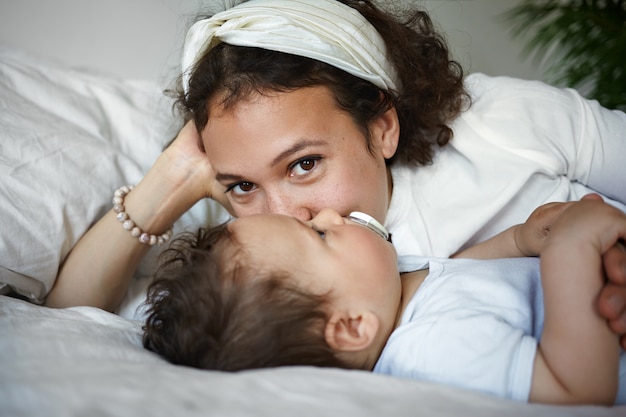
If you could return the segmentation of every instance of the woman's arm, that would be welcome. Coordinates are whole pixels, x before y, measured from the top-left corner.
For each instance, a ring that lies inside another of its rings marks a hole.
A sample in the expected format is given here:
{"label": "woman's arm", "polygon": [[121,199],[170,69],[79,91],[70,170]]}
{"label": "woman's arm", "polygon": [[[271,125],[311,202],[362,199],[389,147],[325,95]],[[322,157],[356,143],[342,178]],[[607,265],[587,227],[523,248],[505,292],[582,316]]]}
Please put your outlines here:
{"label": "woman's arm", "polygon": [[[111,311],[118,307],[126,292],[132,276],[149,247],[130,235],[116,218],[116,213],[111,210],[86,233],[73,248],[62,265],[54,285],[44,304],[54,307],[66,307],[78,305],[90,305]],[[187,123],[174,141],[160,156],[141,182],[125,198],[124,205],[128,215],[141,229],[152,234],[160,235],[170,228],[177,219],[201,199],[211,195],[213,173],[207,158],[200,147],[199,136],[193,123]]]}
{"label": "woman's arm", "polygon": [[595,300],[604,283],[602,256],[606,251],[626,236],[626,215],[613,207],[598,201],[581,201],[568,208],[555,223],[541,251],[541,269],[544,294],[545,316],[544,328],[535,361],[530,401],[563,404],[590,403],[610,405],[614,402],[618,384],[619,350],[618,340],[597,312],[595,306]]}

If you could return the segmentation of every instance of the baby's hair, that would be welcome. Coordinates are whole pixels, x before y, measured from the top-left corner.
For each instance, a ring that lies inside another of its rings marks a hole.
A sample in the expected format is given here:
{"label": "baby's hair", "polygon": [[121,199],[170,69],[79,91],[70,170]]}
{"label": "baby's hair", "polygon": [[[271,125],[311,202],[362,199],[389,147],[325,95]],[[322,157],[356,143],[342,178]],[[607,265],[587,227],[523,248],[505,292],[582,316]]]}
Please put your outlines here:
{"label": "baby's hair", "polygon": [[324,338],[324,328],[327,318],[325,310],[326,297],[308,293],[290,284],[287,273],[247,264],[250,259],[227,225],[223,224],[208,230],[201,230],[196,234],[183,234],[173,241],[169,249],[162,254],[155,280],[149,288],[146,304],[148,316],[144,329],[143,343],[146,348],[159,354],[172,363],[205,369],[228,371],[294,365],[306,365],[347,368],[351,367],[338,359]]}

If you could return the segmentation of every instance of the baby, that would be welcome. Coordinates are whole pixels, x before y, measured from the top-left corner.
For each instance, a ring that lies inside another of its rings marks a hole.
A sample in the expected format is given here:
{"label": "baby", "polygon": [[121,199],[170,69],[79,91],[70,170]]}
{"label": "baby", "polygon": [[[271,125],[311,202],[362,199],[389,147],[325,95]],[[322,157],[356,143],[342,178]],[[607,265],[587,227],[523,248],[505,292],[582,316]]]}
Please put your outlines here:
{"label": "baby", "polygon": [[626,361],[616,338],[594,308],[595,298],[603,285],[602,254],[626,237],[626,214],[601,201],[582,200],[565,209],[541,243],[529,242],[523,224],[494,238],[501,248],[537,247],[542,259],[525,257],[485,260],[459,258],[480,254],[479,246],[457,254],[455,259],[406,257],[398,259],[383,227],[367,215],[354,213],[346,219],[328,208],[306,223],[291,217],[273,214],[248,216],[173,242],[148,293],[144,345],[173,363],[225,371],[292,365],[309,365],[359,369],[453,385],[516,400],[560,404],[592,403],[597,404],[626,403]]}

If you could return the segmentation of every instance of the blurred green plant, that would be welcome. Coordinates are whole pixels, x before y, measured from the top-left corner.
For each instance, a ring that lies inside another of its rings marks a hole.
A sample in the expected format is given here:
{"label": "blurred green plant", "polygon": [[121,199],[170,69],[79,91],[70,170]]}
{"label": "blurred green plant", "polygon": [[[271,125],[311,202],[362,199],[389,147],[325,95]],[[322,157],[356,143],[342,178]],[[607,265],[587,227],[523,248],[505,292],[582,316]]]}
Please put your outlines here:
{"label": "blurred green plant", "polygon": [[524,0],[503,14],[504,20],[511,25],[510,30],[514,38],[527,39],[522,54],[527,57],[532,56],[535,62],[546,66],[547,80],[557,85],[577,88],[588,97],[597,100],[607,108],[626,110],[626,3],[621,0]]}

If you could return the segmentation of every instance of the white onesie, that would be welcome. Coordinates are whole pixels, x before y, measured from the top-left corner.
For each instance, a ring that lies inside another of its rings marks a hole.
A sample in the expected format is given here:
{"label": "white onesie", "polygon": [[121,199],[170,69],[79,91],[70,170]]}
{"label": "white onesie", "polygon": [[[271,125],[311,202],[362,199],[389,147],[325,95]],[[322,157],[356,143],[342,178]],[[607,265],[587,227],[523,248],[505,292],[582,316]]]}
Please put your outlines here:
{"label": "white onesie", "polygon": [[[400,259],[400,269],[405,272],[429,268],[429,274],[408,304],[397,329],[393,331],[375,367],[374,372],[435,382],[475,390],[505,398],[527,401],[530,391],[534,359],[543,328],[544,312],[538,258],[518,258],[487,260],[405,257]],[[617,404],[626,404],[626,356],[623,351],[620,360],[620,385]]]}

